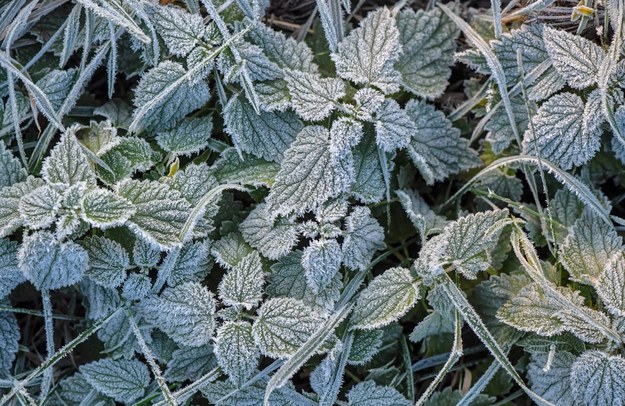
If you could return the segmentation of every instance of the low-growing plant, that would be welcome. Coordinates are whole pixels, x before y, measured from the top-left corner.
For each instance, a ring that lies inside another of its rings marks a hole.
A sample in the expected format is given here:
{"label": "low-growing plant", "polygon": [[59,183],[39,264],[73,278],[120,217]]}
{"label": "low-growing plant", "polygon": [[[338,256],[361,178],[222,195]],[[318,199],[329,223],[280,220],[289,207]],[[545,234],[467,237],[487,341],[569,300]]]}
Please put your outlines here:
{"label": "low-growing plant", "polygon": [[[624,0],[611,0],[593,9],[590,2],[569,9],[574,22],[547,18],[554,1],[539,1],[523,7],[493,1],[491,10],[471,11],[462,4],[434,4],[422,10],[406,1],[365,11],[347,1],[317,0],[316,10],[293,38],[273,27],[265,16],[269,1],[0,0],[0,114],[0,404],[91,405],[125,404],[308,405],[503,405],[527,398],[540,405],[625,405],[625,247],[619,233],[625,224],[618,207],[625,154],[625,64],[623,38]],[[459,92],[462,102],[444,102]]]}

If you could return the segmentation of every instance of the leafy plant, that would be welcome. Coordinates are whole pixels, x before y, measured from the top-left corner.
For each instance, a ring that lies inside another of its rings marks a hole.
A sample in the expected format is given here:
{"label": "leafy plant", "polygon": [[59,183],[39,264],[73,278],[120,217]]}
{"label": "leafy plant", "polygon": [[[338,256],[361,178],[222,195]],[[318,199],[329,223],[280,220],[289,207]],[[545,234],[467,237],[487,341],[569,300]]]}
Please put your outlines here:
{"label": "leafy plant", "polygon": [[[524,18],[549,11],[549,2],[536,2],[522,8],[494,1],[486,19],[481,10],[469,23],[465,5],[435,5],[419,11],[408,2],[366,10],[347,1],[317,0],[318,24],[313,14],[292,38],[264,18],[269,1],[211,1],[85,0],[46,2],[0,0],[0,115],[0,404],[123,404],[313,405],[502,404],[524,396],[539,404],[624,404],[623,318],[625,314],[625,258],[618,195],[601,191],[622,186],[625,144],[623,1],[611,0],[603,8],[582,4],[572,10],[578,33]],[[605,17],[596,37],[588,34],[589,12]],[[450,90],[464,89],[463,102],[449,107]]]}

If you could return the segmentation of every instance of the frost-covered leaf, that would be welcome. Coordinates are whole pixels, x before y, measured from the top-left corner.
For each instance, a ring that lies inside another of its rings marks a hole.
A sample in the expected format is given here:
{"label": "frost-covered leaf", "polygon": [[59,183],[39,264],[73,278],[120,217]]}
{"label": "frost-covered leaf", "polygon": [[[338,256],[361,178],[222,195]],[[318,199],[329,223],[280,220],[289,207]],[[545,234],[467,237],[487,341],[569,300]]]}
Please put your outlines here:
{"label": "frost-covered leaf", "polygon": [[89,278],[95,282],[105,287],[113,288],[117,287],[123,282],[126,277],[126,270],[131,268],[129,257],[125,249],[117,242],[105,237],[96,236],[88,237],[83,240],[83,245],[89,256],[89,268],[86,273]]}
{"label": "frost-covered leaf", "polygon": [[173,352],[171,360],[167,364],[167,368],[164,375],[168,381],[180,382],[188,380],[195,381],[214,367],[216,363],[213,353],[213,347],[209,345],[198,347],[182,347]]}
{"label": "frost-covered leaf", "polygon": [[242,258],[232,269],[231,269],[224,275],[219,285],[219,298],[226,304],[232,306],[241,306],[247,309],[253,308],[261,301],[263,292],[264,278],[260,257],[256,251]]}
{"label": "frost-covered leaf", "polygon": [[[506,109],[501,105],[493,114],[486,124],[484,128],[487,132],[485,139],[490,143],[492,149],[495,154],[500,154],[515,140],[514,133],[509,120]],[[514,97],[510,97],[510,102],[515,119],[516,126],[519,133],[524,133],[528,128],[530,118],[528,115],[528,105],[529,105],[532,116],[536,113],[536,109],[535,104],[531,103],[526,104],[521,94]]]}
{"label": "frost-covered leaf", "polygon": [[147,275],[136,273],[131,273],[127,279],[124,282],[122,289],[122,296],[126,299],[132,301],[136,301],[141,300],[148,296],[152,288],[152,282],[149,276]]}
{"label": "frost-covered leaf", "polygon": [[378,330],[357,330],[353,332],[353,341],[348,359],[348,363],[351,365],[364,365],[373,359],[375,355],[379,352],[383,342],[382,339],[384,332],[381,328]]}
{"label": "frost-covered leaf", "polygon": [[342,258],[342,254],[341,247],[335,239],[325,239],[321,239],[312,241],[309,246],[304,249],[302,257],[302,265],[305,269],[305,273],[308,285],[315,294],[325,289],[332,281],[334,277],[339,270]]}
{"label": "frost-covered leaf", "polygon": [[151,168],[157,162],[161,159],[161,156],[151,148],[149,143],[144,139],[136,137],[119,137],[115,145],[101,156],[102,161],[108,166],[112,173],[99,166],[95,168],[99,178],[106,183],[112,185],[119,182],[124,179],[129,177],[136,171],[145,171]]}
{"label": "frost-covered leaf", "polygon": [[218,264],[227,269],[231,269],[241,262],[243,258],[254,252],[254,249],[246,242],[241,234],[237,233],[230,233],[214,243],[211,249],[211,253]]}
{"label": "frost-covered leaf", "polygon": [[387,152],[391,152],[397,149],[402,149],[406,147],[410,141],[412,135],[418,130],[413,120],[408,115],[399,105],[396,101],[390,99],[384,101],[375,115],[376,142],[381,149]]}
{"label": "frost-covered leaf", "polygon": [[468,141],[460,137],[460,131],[452,126],[451,122],[446,118],[442,112],[438,111],[432,106],[413,99],[407,103],[404,110],[416,125],[416,130],[413,134],[408,148],[408,152],[414,163],[429,184],[444,179],[450,175],[475,167],[480,163],[476,152],[469,147]]}
{"label": "frost-covered leaf", "polygon": [[413,277],[408,269],[398,267],[389,269],[375,278],[359,295],[352,316],[351,321],[353,328],[371,330],[388,324],[398,319],[408,312],[419,298],[419,290],[420,282]]}
{"label": "frost-covered leaf", "polygon": [[61,70],[55,69],[48,73],[36,82],[36,85],[45,93],[54,109],[57,110],[63,105],[74,83],[74,80],[76,76],[76,69]]}
{"label": "frost-covered leaf", "polygon": [[421,97],[434,98],[440,96],[446,88],[451,72],[450,67],[454,61],[455,41],[459,32],[454,23],[438,9],[427,11],[419,10],[415,12],[409,9],[399,13],[397,19],[397,25],[400,35],[400,41],[403,51],[395,67],[401,74],[403,87]]}
{"label": "frost-covered leaf", "polygon": [[127,220],[134,215],[135,211],[133,206],[127,199],[123,198],[108,190],[98,188],[90,191],[86,194],[82,202],[82,219],[94,226],[101,228],[106,228],[121,225]]}
{"label": "frost-covered leaf", "polygon": [[371,119],[374,114],[377,113],[386,99],[384,94],[374,88],[366,87],[358,90],[353,96],[357,106],[357,118],[367,121]]}
{"label": "frost-covered leaf", "polygon": [[337,101],[345,95],[345,86],[342,80],[334,78],[323,78],[317,74],[291,70],[285,70],[285,77],[291,98],[291,104],[296,112],[305,120],[312,121],[318,121],[327,117],[338,105]]}
{"label": "frost-covered leaf", "polygon": [[330,153],[333,160],[337,161],[344,158],[352,153],[352,148],[358,144],[362,137],[363,133],[363,127],[361,123],[350,118],[344,117],[340,117],[333,121],[330,131]]}
{"label": "frost-covered leaf", "polygon": [[358,84],[369,84],[377,87],[385,93],[393,93],[399,90],[400,75],[393,67],[394,63],[398,60],[401,52],[401,45],[399,39],[399,33],[394,18],[388,8],[384,7],[368,14],[366,18],[362,20],[359,27],[355,29],[339,44],[337,52],[331,56],[335,63],[337,74],[343,78]]}
{"label": "frost-covered leaf", "polygon": [[181,244],[180,231],[185,223],[190,212],[191,208],[188,202],[183,198],[179,192],[172,190],[165,184],[155,181],[128,180],[118,185],[117,193],[122,197],[130,201],[135,208],[135,212],[126,223],[132,231],[142,238],[163,248],[170,248]]}
{"label": "frost-covered leaf", "polygon": [[344,239],[342,247],[343,253],[343,264],[350,269],[364,271],[371,261],[375,251],[385,248],[384,239],[384,230],[380,225],[376,219],[372,217],[370,208],[364,206],[357,206],[345,220],[345,230]]}
{"label": "frost-covered leaf", "polygon": [[68,129],[62,134],[60,139],[43,163],[41,172],[44,180],[51,185],[61,188],[68,187],[80,182],[86,182],[90,185],[95,185],[95,176],[90,163],[75,135],[78,128],[75,126]]}
{"label": "frost-covered leaf", "polygon": [[598,80],[597,76],[605,56],[605,51],[598,45],[582,36],[569,33],[563,30],[557,30],[549,27],[545,27],[543,35],[545,46],[556,70],[571,87],[578,89],[583,89],[593,84]]}
{"label": "frost-covered leaf", "polygon": [[167,275],[167,282],[169,286],[175,286],[182,283],[190,281],[201,281],[211,269],[212,265],[212,261],[209,257],[209,242],[201,242],[187,243],[181,248],[175,248],[169,252],[159,267],[159,273]]}
{"label": "frost-covered leaf", "polygon": [[234,183],[249,184],[255,186],[272,186],[276,175],[280,169],[280,165],[274,162],[255,157],[245,153],[242,154],[243,158],[238,155],[235,148],[228,148],[222,152],[221,156],[215,163],[213,167],[215,172],[216,177],[220,183]]}
{"label": "frost-covered leaf", "polygon": [[333,309],[335,303],[339,298],[343,284],[340,272],[336,273],[330,284],[323,290],[315,294],[309,286],[302,263],[302,251],[294,251],[279,260],[278,262],[271,266],[271,272],[268,277],[267,294],[271,297],[288,297],[300,300],[309,306],[329,310]]}
{"label": "frost-covered leaf", "polygon": [[[86,315],[89,320],[97,320],[109,315],[113,310],[119,308],[121,305],[121,301],[117,290],[105,288],[93,282],[88,278],[84,278],[80,283],[80,289],[86,300],[84,302],[87,311]],[[120,313],[123,317],[123,313]]]}
{"label": "frost-covered leaf", "polygon": [[[263,406],[263,400],[267,385],[268,378],[256,380],[253,384],[238,388],[229,381],[217,381],[209,383],[201,388],[203,395],[207,398],[209,403],[221,406]],[[290,385],[286,385],[273,391],[269,398],[269,406],[289,406],[293,405],[304,406],[312,406],[316,404],[311,400],[298,392]]]}
{"label": "frost-covered leaf", "polygon": [[99,392],[114,399],[119,402],[124,403],[130,403],[135,400],[144,395],[145,389],[150,382],[150,377],[148,369],[144,364],[135,359],[120,359],[114,360],[110,358],[106,358],[101,360],[92,362],[81,366],[80,372],[86,381]]}
{"label": "frost-covered leaf", "polygon": [[48,232],[38,232],[25,237],[18,254],[19,268],[27,279],[39,290],[52,290],[72,285],[81,280],[89,265],[88,253],[78,245],[72,242],[59,243],[54,235]]}
{"label": "frost-covered leaf", "polygon": [[532,126],[524,133],[523,146],[527,153],[538,155],[557,164],[565,170],[584,164],[592,158],[600,147],[600,132],[585,133],[583,126],[583,121],[579,119],[584,115],[584,104],[580,97],[571,93],[561,93],[552,97],[543,104],[532,119]]}
{"label": "frost-covered leaf", "polygon": [[27,176],[27,171],[22,166],[19,160],[13,156],[10,150],[7,150],[3,141],[0,141],[0,189],[6,187],[11,186],[16,183],[25,181]]}
{"label": "frost-covered leaf", "polygon": [[620,356],[611,356],[598,350],[590,350],[582,354],[574,363],[571,370],[571,386],[573,397],[581,404],[592,406],[617,405],[625,403],[625,360]]}
{"label": "frost-covered leaf", "polygon": [[206,28],[202,18],[199,14],[191,14],[177,7],[169,6],[164,7],[156,4],[146,3],[146,10],[159,35],[163,38],[171,54],[178,56],[185,56],[194,49],[198,43],[202,43],[206,34]]}
{"label": "frost-covered leaf", "polygon": [[447,237],[448,244],[445,250],[444,258],[455,266],[466,278],[475,279],[478,272],[486,270],[490,265],[490,252],[496,245],[503,227],[507,224],[508,210],[499,210],[467,215],[448,225],[445,230]]}
{"label": "frost-covered leaf", "polygon": [[400,203],[413,225],[419,232],[423,241],[432,232],[443,228],[447,223],[443,217],[436,215],[419,194],[412,190],[397,190],[396,193]]}
{"label": "frost-covered leaf", "polygon": [[57,191],[46,185],[42,186],[23,196],[19,202],[19,212],[24,224],[30,228],[36,229],[45,228],[51,225],[55,221],[57,213],[60,210],[61,196]]}
{"label": "frost-covered leaf", "polygon": [[239,228],[244,238],[252,247],[257,249],[264,256],[269,259],[274,260],[278,259],[289,253],[298,241],[298,237],[297,228],[292,219],[284,217],[280,217],[272,221],[271,216],[267,209],[266,204],[259,204],[250,213],[244,222],[240,224]]}
{"label": "frost-covered leaf", "polygon": [[220,366],[228,376],[231,382],[238,386],[244,382],[252,375],[256,368],[260,359],[260,355],[252,333],[252,327],[248,322],[242,321],[236,322],[228,322],[218,329],[215,341],[216,342],[214,352]]}
{"label": "frost-covered leaf", "polygon": [[283,159],[284,153],[303,127],[302,123],[292,111],[280,112],[269,112],[261,111],[260,115],[255,112],[251,105],[241,94],[231,99],[224,109],[225,130],[232,138],[233,142],[238,149],[267,160],[279,162]]}
{"label": "frost-covered leaf", "polygon": [[175,128],[168,131],[157,133],[156,140],[160,147],[166,151],[178,155],[189,156],[206,148],[213,128],[212,116],[208,115],[200,118],[188,118],[179,123]]}
{"label": "frost-covered leaf", "polygon": [[85,147],[98,156],[100,156],[107,152],[121,142],[122,138],[117,135],[117,128],[108,120],[100,122],[91,121],[87,132],[82,137],[81,142]]}
{"label": "frost-covered leaf", "polygon": [[3,238],[0,241],[0,300],[4,299],[16,286],[25,281],[25,279],[18,266],[17,255],[18,252],[17,243]]}
{"label": "frost-covered leaf", "polygon": [[172,189],[179,191],[186,200],[192,205],[197,205],[203,196],[212,189],[219,186],[211,168],[205,163],[197,164],[191,163],[182,170],[177,171],[170,185]]}
{"label": "frost-covered leaf", "polygon": [[0,372],[5,373],[9,373],[16,355],[18,351],[20,335],[20,330],[15,317],[11,312],[0,312]]}
{"label": "frost-covered leaf", "polygon": [[288,38],[281,32],[272,29],[264,24],[256,24],[253,30],[247,35],[249,39],[263,50],[268,59],[283,69],[290,69],[304,72],[313,73],[317,72],[317,67],[313,61],[313,52],[304,41],[297,41],[292,38]]}
{"label": "frost-covered leaf", "polygon": [[323,323],[324,314],[311,308],[298,300],[290,298],[273,298],[263,303],[258,312],[258,316],[253,326],[253,333],[255,341],[263,354],[276,358],[287,358],[296,352]]}
{"label": "frost-covered leaf", "polygon": [[135,89],[135,95],[134,104],[137,108],[134,115],[134,121],[140,120],[138,127],[145,130],[166,129],[172,127],[178,121],[194,110],[204,105],[210,97],[209,89],[206,81],[200,80],[193,83],[185,78],[187,71],[181,64],[167,59],[145,73]]}
{"label": "frost-covered leaf", "polygon": [[354,166],[354,181],[350,192],[361,202],[367,204],[380,202],[384,197],[386,188],[383,171],[379,158],[378,151],[374,136],[367,134],[356,147],[353,154]]}
{"label": "frost-covered leaf", "polygon": [[254,86],[255,90],[260,102],[259,106],[261,111],[273,112],[278,111],[285,112],[290,106],[290,95],[288,90],[288,86],[286,81],[282,79],[276,79],[276,80],[257,82]]}
{"label": "frost-covered leaf", "polygon": [[614,254],[621,250],[623,242],[614,229],[608,225],[590,211],[586,209],[582,215],[569,230],[569,234],[560,246],[560,259],[573,279],[580,282],[590,284],[597,280],[601,275],[604,268]]}
{"label": "frost-covered leaf", "polygon": [[621,250],[608,261],[594,285],[599,296],[609,312],[614,315],[621,317],[625,316],[625,257]]}
{"label": "frost-covered leaf", "polygon": [[330,198],[336,196],[345,190],[350,180],[350,174],[337,163],[332,161],[329,150],[329,133],[325,128],[317,126],[305,127],[298,135],[296,139],[287,151],[273,186],[267,199],[268,209],[274,216],[280,214],[287,215],[293,212],[301,214],[318,206]]}
{"label": "frost-covered leaf", "polygon": [[167,288],[158,296],[151,296],[143,300],[140,304],[141,313],[146,321],[164,332],[177,343],[189,346],[198,347],[209,343],[215,324],[213,315],[215,311],[215,304],[212,293],[205,287],[198,283],[188,282],[177,286]]}
{"label": "frost-covered leaf", "polygon": [[133,254],[132,252],[133,261],[136,266],[148,269],[154,267],[160,260],[160,251],[158,247],[156,247],[145,240],[139,238],[135,240],[133,248]]}
{"label": "frost-covered leaf", "polygon": [[408,406],[412,404],[402,394],[392,387],[377,385],[374,381],[367,381],[361,382],[352,388],[347,394],[348,402],[348,406]]}
{"label": "frost-covered leaf", "polygon": [[546,400],[558,405],[572,405],[576,403],[572,395],[571,384],[570,380],[571,368],[576,358],[573,354],[565,351],[556,351],[550,361],[548,352],[532,352],[527,373],[531,389]]}

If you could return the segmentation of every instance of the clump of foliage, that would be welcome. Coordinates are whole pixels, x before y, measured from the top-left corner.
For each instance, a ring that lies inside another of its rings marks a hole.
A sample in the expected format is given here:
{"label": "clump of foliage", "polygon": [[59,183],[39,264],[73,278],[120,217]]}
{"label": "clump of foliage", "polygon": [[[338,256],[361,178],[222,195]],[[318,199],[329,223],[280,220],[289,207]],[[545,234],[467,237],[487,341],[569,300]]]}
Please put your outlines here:
{"label": "clump of foliage", "polygon": [[[0,404],[68,404],[383,405],[509,404],[525,397],[540,405],[625,405],[625,248],[619,234],[625,222],[619,215],[625,148],[624,0],[609,0],[595,10],[585,3],[569,9],[574,22],[547,18],[554,1],[539,1],[523,7],[493,1],[491,10],[469,11],[462,5],[431,4],[423,10],[406,1],[358,14],[349,1],[317,0],[318,23],[311,17],[296,39],[266,24],[267,0],[155,2],[146,0],[0,1],[0,323]],[[445,101],[453,88],[464,100],[452,109]]]}

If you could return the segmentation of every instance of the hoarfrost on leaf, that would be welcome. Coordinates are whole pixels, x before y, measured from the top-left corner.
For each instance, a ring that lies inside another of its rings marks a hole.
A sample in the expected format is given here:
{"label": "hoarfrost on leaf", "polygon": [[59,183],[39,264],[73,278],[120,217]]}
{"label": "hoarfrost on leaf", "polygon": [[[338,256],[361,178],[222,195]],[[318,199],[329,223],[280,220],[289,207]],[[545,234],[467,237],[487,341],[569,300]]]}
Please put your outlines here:
{"label": "hoarfrost on leaf", "polygon": [[[527,374],[531,389],[546,400],[558,405],[574,405],[575,401],[572,394],[570,378],[571,368],[576,359],[576,356],[566,351],[556,351],[552,360],[548,360],[549,354],[545,352],[532,352]],[[549,361],[549,369],[545,369]]]}
{"label": "hoarfrost on leaf", "polygon": [[610,313],[618,317],[625,317],[625,256],[621,250],[611,257],[605,266],[594,285],[598,295]]}
{"label": "hoarfrost on leaf", "polygon": [[385,152],[391,152],[397,149],[402,149],[406,147],[410,141],[412,135],[417,131],[417,127],[413,121],[399,105],[396,101],[390,100],[385,100],[375,115],[375,119],[376,141],[378,146]]}
{"label": "hoarfrost on leaf", "polygon": [[325,119],[337,106],[337,101],[345,95],[345,86],[342,80],[334,78],[323,78],[317,74],[291,70],[285,70],[285,77],[291,98],[291,104],[296,112],[305,120],[312,121],[317,121]]}
{"label": "hoarfrost on leaf", "polygon": [[298,237],[297,228],[292,219],[285,217],[279,217],[272,221],[271,216],[267,208],[266,204],[259,204],[240,225],[239,228],[244,238],[252,247],[257,249],[262,255],[271,260],[275,260],[280,258],[289,253],[298,241]]}
{"label": "hoarfrost on leaf", "polygon": [[527,153],[540,156],[557,164],[565,170],[585,164],[592,158],[600,147],[600,132],[596,128],[590,133],[584,131],[583,120],[579,120],[584,114],[585,107],[581,98],[574,94],[565,92],[555,95],[542,104],[532,119],[532,126],[524,133],[523,146]]}
{"label": "hoarfrost on leaf", "polygon": [[202,17],[198,14],[191,14],[177,7],[171,6],[163,6],[149,3],[145,3],[147,12],[155,26],[156,30],[165,42],[171,54],[178,56],[185,56],[194,49],[197,44],[203,42],[206,34],[206,29]]}
{"label": "hoarfrost on leaf", "polygon": [[231,269],[224,275],[219,286],[219,298],[226,304],[232,306],[241,306],[247,309],[253,308],[261,301],[262,297],[264,282],[264,274],[260,257],[257,252],[254,252],[244,257]]}
{"label": "hoarfrost on leaf", "polygon": [[260,357],[259,351],[254,341],[252,331],[252,327],[247,321],[226,322],[218,330],[216,335],[214,352],[220,366],[227,375],[232,383],[239,386],[245,382],[254,372],[258,364]]}
{"label": "hoarfrost on leaf", "polygon": [[583,353],[574,363],[571,370],[571,386],[573,398],[585,405],[594,406],[619,405],[625,403],[625,360],[620,356],[611,356],[603,352],[595,350],[590,350]]}
{"label": "hoarfrost on leaf", "polygon": [[35,229],[45,228],[51,225],[55,220],[60,207],[61,195],[49,186],[45,185],[40,187],[25,195],[19,200],[19,211],[24,225],[30,228]]}
{"label": "hoarfrost on leaf", "polygon": [[6,187],[11,186],[16,183],[25,181],[27,177],[27,171],[22,166],[19,160],[13,156],[10,150],[7,150],[3,141],[0,141],[0,189]]}
{"label": "hoarfrost on leaf", "polygon": [[215,326],[214,316],[215,304],[212,293],[205,287],[195,282],[188,282],[178,286],[167,288],[158,296],[149,296],[139,304],[142,315],[147,322],[160,329],[176,342],[183,345],[198,347],[209,343]]}
{"label": "hoarfrost on leaf", "polygon": [[343,264],[350,269],[364,271],[369,265],[374,255],[375,251],[385,248],[384,239],[384,230],[372,215],[370,209],[365,206],[357,206],[345,220],[345,230],[344,239],[342,247],[343,253]]}
{"label": "hoarfrost on leaf", "polygon": [[276,358],[287,358],[296,352],[322,324],[325,315],[305,305],[302,301],[290,298],[275,298],[265,301],[258,311],[258,317],[254,323],[253,328],[254,339],[263,354]]}
{"label": "hoarfrost on leaf", "polygon": [[114,399],[119,402],[124,403],[130,403],[144,395],[146,388],[150,382],[150,377],[148,369],[144,364],[135,359],[120,359],[114,360],[110,358],[106,358],[101,360],[92,362],[81,366],[80,371],[82,375],[89,384],[99,392]]}
{"label": "hoarfrost on leaf", "polygon": [[72,242],[59,243],[54,235],[48,232],[38,232],[25,237],[18,254],[19,268],[27,279],[40,291],[58,289],[72,285],[80,281],[89,266],[89,260],[88,253],[80,246]]}
{"label": "hoarfrost on leaf", "polygon": [[0,312],[0,373],[5,374],[9,372],[19,348],[20,330],[15,316],[10,312]]}
{"label": "hoarfrost on leaf", "polygon": [[89,278],[95,282],[105,287],[112,288],[118,287],[122,283],[126,277],[126,270],[131,268],[128,254],[124,248],[117,242],[105,237],[96,236],[88,237],[83,240],[83,246],[86,250],[89,256],[89,268],[86,273]]}
{"label": "hoarfrost on leaf", "polygon": [[372,381],[367,380],[356,385],[347,394],[348,401],[347,406],[408,406],[413,404],[402,395],[402,394],[392,387],[386,386],[381,386]]}
{"label": "hoarfrost on leaf", "polygon": [[94,226],[101,228],[115,227],[123,224],[131,217],[135,214],[135,210],[132,204],[126,199],[117,195],[109,190],[97,188],[87,192],[82,201],[82,219]]}
{"label": "hoarfrost on leaf", "polygon": [[18,266],[17,255],[18,251],[17,247],[17,243],[4,238],[0,239],[0,301],[10,294],[12,290],[25,280],[25,279]]}
{"label": "hoarfrost on leaf", "polygon": [[156,140],[160,147],[166,151],[178,155],[189,156],[202,150],[208,146],[209,139],[213,128],[212,115],[198,118],[188,118],[179,123],[175,128],[167,131],[156,134]]}
{"label": "hoarfrost on leaf", "polygon": [[309,246],[304,249],[301,261],[305,271],[307,282],[313,293],[317,294],[325,289],[332,281],[339,270],[342,258],[342,254],[341,247],[335,239],[325,239],[321,239],[312,241]]}
{"label": "hoarfrost on leaf", "polygon": [[60,188],[68,187],[80,182],[87,182],[88,185],[95,185],[95,175],[92,169],[89,161],[76,137],[76,133],[78,127],[77,125],[68,129],[62,134],[60,139],[43,163],[41,172],[44,180],[52,186]]}
{"label": "hoarfrost on leaf", "polygon": [[375,86],[387,94],[398,91],[401,78],[393,66],[400,56],[402,48],[399,39],[399,32],[394,18],[388,8],[384,7],[368,14],[366,18],[360,22],[360,26],[352,31],[338,46],[337,53],[331,55],[338,75],[357,84],[367,84]]}
{"label": "hoarfrost on leaf", "polygon": [[419,290],[420,282],[413,277],[408,269],[398,267],[389,269],[375,278],[359,295],[351,319],[352,328],[370,330],[384,326],[400,318],[409,311],[419,298]]}

